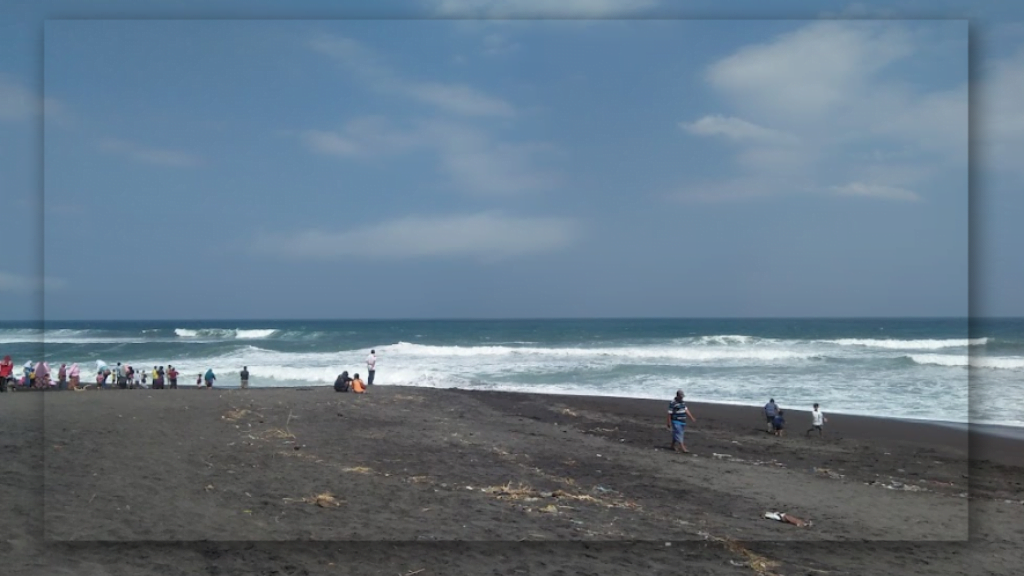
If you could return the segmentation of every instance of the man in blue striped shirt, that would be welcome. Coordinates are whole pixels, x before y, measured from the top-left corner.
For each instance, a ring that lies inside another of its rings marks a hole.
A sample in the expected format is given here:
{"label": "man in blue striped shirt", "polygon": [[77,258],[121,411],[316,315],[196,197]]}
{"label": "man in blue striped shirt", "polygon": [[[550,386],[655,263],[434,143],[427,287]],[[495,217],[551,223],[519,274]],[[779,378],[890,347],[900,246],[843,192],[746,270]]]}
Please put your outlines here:
{"label": "man in blue striped shirt", "polygon": [[684,443],[684,434],[688,416],[691,421],[696,421],[683,401],[684,395],[683,390],[677,390],[674,400],[670,402],[668,411],[667,428],[672,431],[672,450],[688,453]]}

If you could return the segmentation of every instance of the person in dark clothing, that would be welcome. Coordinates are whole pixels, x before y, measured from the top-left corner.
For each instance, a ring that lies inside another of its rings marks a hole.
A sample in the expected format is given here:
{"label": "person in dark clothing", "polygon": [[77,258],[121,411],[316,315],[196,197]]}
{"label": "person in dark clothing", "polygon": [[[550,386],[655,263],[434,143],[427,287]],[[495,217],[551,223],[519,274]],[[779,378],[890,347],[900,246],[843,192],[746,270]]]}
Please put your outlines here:
{"label": "person in dark clothing", "polygon": [[785,423],[784,412],[782,409],[779,409],[775,417],[774,417],[772,425],[773,425],[774,435],[779,436],[783,436],[784,432],[784,427]]}
{"label": "person in dark clothing", "polygon": [[240,387],[243,389],[248,389],[249,385],[249,372],[247,366],[243,366],[243,370],[240,373]]}
{"label": "person in dark clothing", "polygon": [[347,371],[343,371],[337,378],[334,384],[334,388],[336,392],[349,392],[350,390],[352,380],[349,376]]}

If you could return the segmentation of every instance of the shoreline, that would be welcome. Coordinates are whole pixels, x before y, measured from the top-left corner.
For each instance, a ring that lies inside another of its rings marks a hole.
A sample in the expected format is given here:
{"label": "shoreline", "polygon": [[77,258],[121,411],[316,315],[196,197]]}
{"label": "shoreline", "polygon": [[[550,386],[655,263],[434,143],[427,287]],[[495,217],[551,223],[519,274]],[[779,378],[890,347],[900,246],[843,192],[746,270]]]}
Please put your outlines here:
{"label": "shoreline", "polygon": [[[1006,465],[1024,466],[1024,429],[1009,426],[841,413],[825,411],[828,422],[825,428],[829,433],[873,442],[904,441],[959,450],[971,461],[991,461]],[[606,412],[608,416],[650,417],[655,426],[660,424],[667,400],[604,395],[562,394],[539,392],[482,390],[453,387],[445,388],[377,384],[369,389],[371,397],[374,389],[419,392],[445,391],[487,396],[545,399],[550,403],[586,404]],[[761,407],[727,403],[687,401],[699,422],[702,413],[735,427],[737,434],[748,433],[751,428],[763,429],[764,421],[761,415]],[[311,383],[305,386],[251,386],[245,393],[269,394],[291,391],[300,392],[318,390],[335,394],[331,385]],[[809,410],[782,407],[786,410],[789,433],[802,432],[811,419]],[[243,392],[239,386],[215,386],[210,392]],[[191,385],[179,385],[179,390],[206,390]],[[125,392],[153,392],[150,388]],[[699,431],[699,424],[689,429]],[[104,391],[121,391],[115,387]]]}
{"label": "shoreline", "polygon": [[[485,573],[505,565],[507,573],[553,573],[552,568],[607,574],[673,573],[681,560],[698,573],[748,575],[753,558],[776,573],[899,573],[913,576],[1019,572],[1016,543],[1005,538],[1024,537],[1024,496],[1019,485],[1022,468],[968,457],[969,430],[913,422],[831,415],[823,438],[803,435],[810,417],[790,410],[786,437],[766,434],[761,409],[690,402],[695,419],[686,429],[687,456],[669,451],[665,401],[379,385],[362,394],[336,394],[330,386],[300,387],[213,389],[208,393],[17,394],[0,398],[0,450],[8,455],[8,489],[0,495],[0,528],[19,537],[7,543],[11,573],[100,573],[98,566],[120,566],[134,574],[203,573],[214,563],[231,562],[237,574],[253,573],[288,562],[281,573],[335,574],[341,565],[365,573],[384,565],[398,574]],[[764,519],[771,510],[814,521],[807,529]],[[294,546],[291,553],[267,556],[273,546]],[[482,546],[499,546],[508,553],[481,554]],[[590,552],[565,556],[567,545]]]}

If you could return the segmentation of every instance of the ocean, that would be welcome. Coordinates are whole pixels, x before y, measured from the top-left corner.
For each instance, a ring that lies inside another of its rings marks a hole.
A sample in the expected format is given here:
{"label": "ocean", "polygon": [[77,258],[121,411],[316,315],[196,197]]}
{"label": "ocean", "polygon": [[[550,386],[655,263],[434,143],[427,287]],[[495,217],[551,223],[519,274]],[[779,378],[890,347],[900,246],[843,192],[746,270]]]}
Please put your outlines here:
{"label": "ocean", "polygon": [[145,367],[173,364],[182,374],[178,385],[194,385],[196,375],[212,367],[222,386],[237,386],[241,366],[249,366],[252,387],[329,385],[342,370],[365,375],[365,358],[372,347],[378,353],[376,384],[668,399],[681,387],[688,400],[759,406],[772,397],[784,408],[808,409],[817,401],[825,412],[1024,427],[1024,319],[597,319],[587,320],[232,321],[47,322],[44,330],[27,323],[0,322],[0,356],[10,353],[17,366],[44,358],[55,372],[61,362],[80,364],[84,382],[99,361]]}

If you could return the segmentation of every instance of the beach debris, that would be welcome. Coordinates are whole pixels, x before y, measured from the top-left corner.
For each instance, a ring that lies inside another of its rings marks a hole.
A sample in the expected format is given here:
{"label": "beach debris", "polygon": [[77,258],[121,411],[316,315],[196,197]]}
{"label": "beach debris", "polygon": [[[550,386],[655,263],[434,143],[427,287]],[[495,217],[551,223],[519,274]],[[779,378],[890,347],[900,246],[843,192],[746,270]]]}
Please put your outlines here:
{"label": "beach debris", "polygon": [[722,453],[712,453],[712,457],[716,459],[731,459],[732,457],[731,455]]}
{"label": "beach debris", "polygon": [[223,419],[230,421],[236,421],[242,418],[246,415],[250,413],[250,411],[245,409],[234,409],[230,410],[220,417]]}
{"label": "beach debris", "polygon": [[702,536],[705,540],[709,540],[717,543],[721,545],[731,552],[745,558],[745,565],[758,574],[764,576],[770,576],[775,574],[771,570],[779,565],[779,563],[764,556],[758,554],[744,547],[731,538],[727,538],[714,536],[704,531],[699,531],[698,535]]}
{"label": "beach debris", "polygon": [[552,504],[551,504],[539,509],[538,510],[538,511],[548,513],[557,513],[558,510],[556,506]]}
{"label": "beach debris", "polygon": [[[325,492],[301,499],[302,502],[313,504],[317,506],[325,508],[330,507],[339,507],[342,502],[337,499],[334,495],[329,492]],[[287,501],[294,501],[291,499],[284,499]]]}
{"label": "beach debris", "polygon": [[773,520],[780,522],[792,524],[798,527],[808,527],[814,524],[810,521],[806,521],[786,514],[786,513],[769,511],[764,513],[763,518]]}
{"label": "beach debris", "polygon": [[814,467],[813,472],[824,475],[832,479],[838,480],[845,478],[845,475],[835,472],[828,468],[824,468]]}
{"label": "beach debris", "polygon": [[262,437],[265,439],[293,439],[296,437],[289,432],[280,428],[273,428],[262,433]]}
{"label": "beach debris", "polygon": [[205,486],[205,490],[207,491],[211,491],[214,490],[214,486],[211,484],[209,484]]}
{"label": "beach debris", "polygon": [[[352,472],[364,474],[368,474],[373,472],[373,469],[363,466],[357,466],[355,467],[347,467],[342,469],[342,471],[347,472]],[[442,484],[443,487],[446,487],[446,485]]]}
{"label": "beach debris", "polygon": [[561,409],[561,413],[569,416],[578,417],[578,414],[572,410],[568,408]]}

